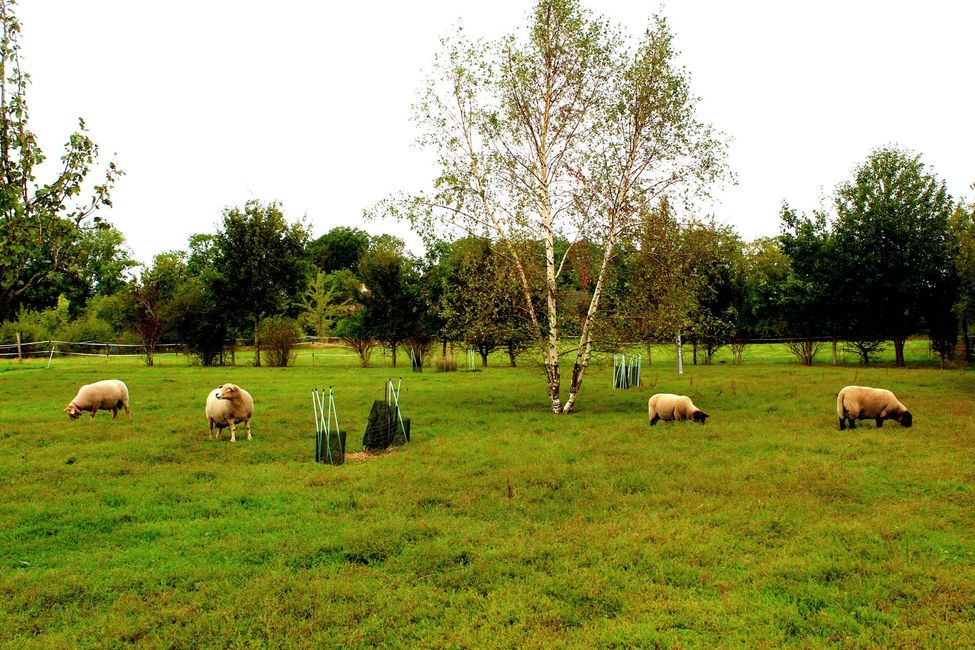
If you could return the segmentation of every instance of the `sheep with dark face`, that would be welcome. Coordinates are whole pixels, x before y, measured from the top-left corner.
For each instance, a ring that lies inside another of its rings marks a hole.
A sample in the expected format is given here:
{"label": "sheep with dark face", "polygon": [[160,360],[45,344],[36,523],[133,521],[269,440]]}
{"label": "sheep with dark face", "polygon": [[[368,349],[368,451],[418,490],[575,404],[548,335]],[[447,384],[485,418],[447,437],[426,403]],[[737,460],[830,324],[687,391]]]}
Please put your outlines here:
{"label": "sheep with dark face", "polygon": [[703,425],[709,416],[695,406],[689,397],[675,394],[658,393],[650,397],[648,404],[648,413],[651,427],[659,420],[672,421],[692,420]]}
{"label": "sheep with dark face", "polygon": [[111,410],[113,414],[113,419],[117,418],[119,409],[123,407],[130,420],[132,415],[129,409],[129,393],[126,385],[121,380],[114,379],[110,380],[103,380],[82,386],[75,397],[64,410],[72,420],[78,419],[84,411],[90,412],[91,417],[94,418],[97,410]]}
{"label": "sheep with dark face", "polygon": [[232,383],[228,383],[220,386],[209,393],[206,404],[206,415],[208,420],[210,436],[214,437],[214,426],[218,429],[215,437],[219,438],[222,429],[229,427],[231,432],[231,442],[236,442],[236,423],[244,421],[248,440],[252,439],[250,420],[253,415],[254,403],[250,394],[242,388]]}
{"label": "sheep with dark face", "polygon": [[840,390],[837,396],[837,413],[839,420],[839,430],[845,430],[847,422],[851,429],[855,428],[855,420],[874,419],[878,428],[883,426],[883,421],[891,419],[896,421],[905,427],[912,427],[913,416],[891,391],[884,389],[856,386],[847,386]]}

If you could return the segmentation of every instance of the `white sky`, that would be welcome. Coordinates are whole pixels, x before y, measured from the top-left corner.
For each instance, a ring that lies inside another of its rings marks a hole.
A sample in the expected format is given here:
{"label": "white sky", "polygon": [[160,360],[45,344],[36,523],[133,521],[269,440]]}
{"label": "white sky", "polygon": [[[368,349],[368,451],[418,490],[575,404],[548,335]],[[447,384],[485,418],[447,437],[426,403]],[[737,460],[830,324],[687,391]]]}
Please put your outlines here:
{"label": "white sky", "polygon": [[[185,249],[190,234],[215,231],[223,209],[252,199],[281,201],[289,221],[306,215],[316,237],[341,224],[396,234],[418,246],[403,224],[361,222],[362,210],[393,192],[427,189],[435,175],[429,156],[416,149],[409,108],[442,37],[459,22],[469,34],[493,38],[521,27],[532,4],[529,0],[331,2],[226,0],[20,0],[16,10],[24,26],[22,62],[34,79],[29,96],[32,126],[49,158],[57,159],[79,116],[84,117],[105,163],[113,155],[126,173],[113,193],[114,207],[104,215],[121,230],[140,262],[166,250]],[[739,179],[707,211],[748,239],[778,233],[778,210],[783,199],[803,212],[817,208],[875,147],[892,144],[916,151],[956,198],[972,195],[975,153],[972,27],[975,23],[975,2],[958,0],[899,1],[865,0],[772,1],[672,0],[663,7],[701,103],[701,116],[732,137],[730,162]],[[630,0],[590,0],[586,6],[638,35],[660,4]]]}

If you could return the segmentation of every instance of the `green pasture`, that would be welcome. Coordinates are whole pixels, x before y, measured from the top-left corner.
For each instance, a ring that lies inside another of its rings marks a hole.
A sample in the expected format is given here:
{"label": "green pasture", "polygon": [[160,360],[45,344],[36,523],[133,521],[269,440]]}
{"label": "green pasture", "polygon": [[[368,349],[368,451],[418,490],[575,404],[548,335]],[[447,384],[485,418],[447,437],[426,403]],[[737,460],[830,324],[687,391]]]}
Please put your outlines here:
{"label": "green pasture", "polygon": [[[0,362],[0,646],[14,648],[120,647],[420,648],[647,647],[971,647],[975,624],[975,374],[967,370],[939,371],[924,342],[910,342],[907,369],[856,366],[852,355],[833,367],[828,349],[807,369],[771,346],[752,346],[739,366],[724,353],[710,366],[687,364],[678,377],[671,348],[656,349],[638,390],[612,391],[610,361],[603,355],[587,375],[577,414],[559,417],[548,414],[542,373],[529,355],[511,369],[500,355],[483,372],[411,373],[375,357],[377,368],[361,369],[340,350],[292,368],[195,367],[175,356],[147,369],[134,360],[86,358]],[[315,465],[311,388],[332,386],[351,451],[359,449],[369,409],[389,376],[402,377],[404,414],[412,419],[412,443],[376,458],[356,454],[342,467]],[[854,431],[839,431],[834,402],[837,389],[851,383],[890,387],[915,415],[913,429],[864,422]],[[254,440],[208,440],[203,406],[209,389],[228,380],[241,384],[255,396]],[[62,410],[82,383],[115,376],[128,382],[133,419],[105,414],[71,423]],[[684,423],[647,424],[646,400],[657,391],[686,393],[711,416],[706,426]]]}

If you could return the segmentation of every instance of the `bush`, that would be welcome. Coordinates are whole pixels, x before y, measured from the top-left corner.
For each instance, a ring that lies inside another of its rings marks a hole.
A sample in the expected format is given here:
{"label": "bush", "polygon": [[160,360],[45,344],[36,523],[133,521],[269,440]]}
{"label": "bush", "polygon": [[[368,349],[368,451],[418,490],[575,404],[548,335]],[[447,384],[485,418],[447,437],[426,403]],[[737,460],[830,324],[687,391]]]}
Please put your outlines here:
{"label": "bush", "polygon": [[457,363],[456,358],[451,354],[449,354],[438,358],[434,362],[434,369],[438,372],[452,372],[457,370]]}
{"label": "bush", "polygon": [[285,367],[291,364],[296,357],[296,347],[300,339],[300,330],[296,320],[282,316],[275,316],[266,319],[261,323],[260,334],[268,365],[274,367]]}
{"label": "bush", "polygon": [[69,301],[63,296],[59,296],[58,306],[40,311],[34,311],[27,308],[21,308],[16,321],[6,321],[0,329],[0,343],[14,343],[16,333],[20,332],[22,342],[43,341],[55,338],[54,334],[69,321]]}
{"label": "bush", "polygon": [[54,334],[54,338],[64,341],[77,342],[85,342],[89,341],[106,342],[115,341],[115,332],[110,324],[98,318],[97,313],[93,310],[88,310],[77,319],[62,324]]}
{"label": "bush", "polygon": [[360,366],[364,368],[369,367],[371,355],[377,344],[365,325],[363,319],[363,310],[360,309],[341,321],[337,328],[337,334],[344,346],[356,353],[359,359]]}

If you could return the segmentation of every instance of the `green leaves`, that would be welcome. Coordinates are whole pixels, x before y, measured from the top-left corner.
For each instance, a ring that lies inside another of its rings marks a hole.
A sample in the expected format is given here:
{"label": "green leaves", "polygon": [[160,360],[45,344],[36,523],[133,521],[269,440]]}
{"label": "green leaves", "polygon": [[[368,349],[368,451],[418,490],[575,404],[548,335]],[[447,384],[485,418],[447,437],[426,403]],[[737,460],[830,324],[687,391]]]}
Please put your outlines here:
{"label": "green leaves", "polygon": [[0,18],[3,32],[0,41],[0,81],[3,85],[4,102],[0,109],[0,177],[4,188],[0,199],[0,257],[5,263],[4,272],[0,274],[0,318],[9,315],[31,290],[68,271],[86,254],[81,244],[85,233],[93,228],[103,228],[107,225],[93,215],[101,206],[111,206],[110,193],[122,171],[112,162],[105,171],[105,181],[89,190],[84,183],[98,156],[98,147],[85,133],[85,122],[79,118],[79,131],[69,136],[61,161],[63,167],[51,183],[38,183],[33,170],[46,159],[28,125],[29,115],[26,98],[30,76],[20,68],[18,38],[21,26],[12,12],[13,2],[1,2]]}

